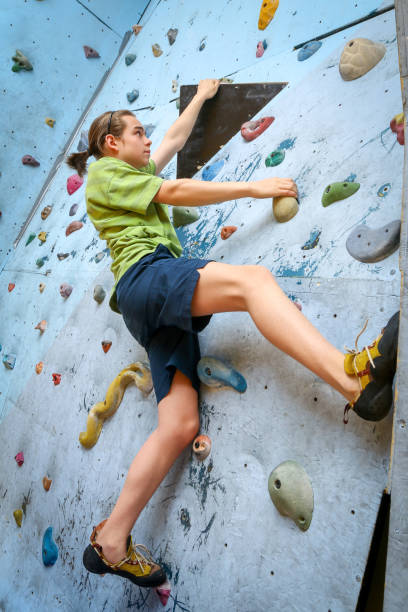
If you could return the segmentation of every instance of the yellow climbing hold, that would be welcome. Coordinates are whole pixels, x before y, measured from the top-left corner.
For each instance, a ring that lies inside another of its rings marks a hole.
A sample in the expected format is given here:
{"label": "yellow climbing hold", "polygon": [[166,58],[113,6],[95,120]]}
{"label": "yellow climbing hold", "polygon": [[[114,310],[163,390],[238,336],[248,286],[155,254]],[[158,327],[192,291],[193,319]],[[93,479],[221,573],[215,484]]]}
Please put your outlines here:
{"label": "yellow climbing hold", "polygon": [[17,526],[21,528],[22,523],[23,513],[22,509],[18,509],[13,512],[13,515],[16,522]]}
{"label": "yellow climbing hold", "polygon": [[86,432],[81,432],[79,436],[79,440],[82,445],[87,448],[93,447],[96,443],[101,432],[104,421],[112,416],[118,408],[122,400],[126,388],[132,381],[146,396],[152,389],[152,380],[149,365],[143,362],[136,362],[128,366],[119,373],[110,385],[107,392],[105,400],[94,405],[89,412],[87,420],[87,428]]}
{"label": "yellow climbing hold", "polygon": [[48,232],[43,231],[38,234],[38,237],[41,242],[45,242],[46,241],[47,233]]}
{"label": "yellow climbing hold", "polygon": [[47,117],[45,120],[45,123],[49,126],[53,128],[55,123],[55,120],[51,118]]}
{"label": "yellow climbing hold", "polygon": [[279,0],[263,0],[261,6],[258,24],[258,29],[263,30],[267,27],[273,18],[279,5]]}

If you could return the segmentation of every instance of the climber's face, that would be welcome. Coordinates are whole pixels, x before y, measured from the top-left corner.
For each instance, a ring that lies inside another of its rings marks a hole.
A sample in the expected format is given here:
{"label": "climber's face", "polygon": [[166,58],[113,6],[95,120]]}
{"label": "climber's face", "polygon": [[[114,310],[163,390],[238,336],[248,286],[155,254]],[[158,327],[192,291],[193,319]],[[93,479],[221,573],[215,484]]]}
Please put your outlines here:
{"label": "climber's face", "polygon": [[135,167],[139,168],[147,165],[150,158],[150,152],[151,140],[146,137],[144,129],[137,117],[127,116],[122,117],[125,127],[120,137],[115,137],[110,134],[106,136],[105,147],[109,152],[106,154],[122,160]]}

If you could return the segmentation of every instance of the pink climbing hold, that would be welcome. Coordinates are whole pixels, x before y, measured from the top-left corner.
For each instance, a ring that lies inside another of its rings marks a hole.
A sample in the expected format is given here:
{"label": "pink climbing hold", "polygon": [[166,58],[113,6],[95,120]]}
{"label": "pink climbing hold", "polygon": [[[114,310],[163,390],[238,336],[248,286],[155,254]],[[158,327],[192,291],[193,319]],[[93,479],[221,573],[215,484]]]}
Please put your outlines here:
{"label": "pink climbing hold", "polygon": [[390,128],[392,132],[397,134],[397,140],[399,144],[403,146],[405,142],[404,131],[404,115],[405,114],[401,113],[400,114],[395,116],[391,121],[390,124]]}
{"label": "pink climbing hold", "polygon": [[247,141],[251,141],[255,139],[267,129],[273,122],[275,118],[270,116],[254,120],[243,123],[241,127],[241,134],[243,138]]}
{"label": "pink climbing hold", "polygon": [[94,49],[86,45],[83,46],[86,58],[99,58],[100,56],[98,52]]}
{"label": "pink climbing hold", "polygon": [[39,166],[40,164],[34,157],[28,154],[26,155],[24,155],[22,159],[22,163],[25,165],[29,165],[35,167]]}
{"label": "pink climbing hold", "polygon": [[256,56],[258,58],[262,57],[264,53],[265,49],[262,41],[259,41],[257,45]]}
{"label": "pink climbing hold", "polygon": [[167,579],[164,583],[159,586],[155,588],[157,594],[163,606],[166,606],[171,592],[171,586]]}
{"label": "pink climbing hold", "polygon": [[67,190],[70,196],[71,195],[72,195],[75,191],[81,187],[84,181],[84,179],[77,174],[75,174],[70,176],[67,180]]}
{"label": "pink climbing hold", "polygon": [[16,461],[19,466],[22,466],[24,462],[24,456],[23,452],[19,452],[15,457],[15,459]]}
{"label": "pink climbing hold", "polygon": [[66,231],[66,236],[67,236],[83,227],[83,223],[80,221],[73,221],[67,226]]}

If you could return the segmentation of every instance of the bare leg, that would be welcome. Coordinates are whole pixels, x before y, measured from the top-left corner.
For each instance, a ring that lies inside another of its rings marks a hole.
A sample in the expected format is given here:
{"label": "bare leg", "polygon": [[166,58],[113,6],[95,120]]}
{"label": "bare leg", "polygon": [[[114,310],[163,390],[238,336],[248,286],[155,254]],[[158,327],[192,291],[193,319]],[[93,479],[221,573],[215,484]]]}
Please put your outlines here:
{"label": "bare leg", "polygon": [[296,307],[280,288],[272,275],[266,268],[259,266],[238,266],[212,262],[199,270],[200,276],[192,302],[192,316],[199,316],[217,312],[240,311],[247,311],[264,337],[277,347],[301,363],[320,377],[338,391],[349,401],[355,399],[360,390],[357,378],[347,375],[344,370],[344,354],[329,343]]}
{"label": "bare leg", "polygon": [[102,546],[105,557],[112,563],[118,562],[126,556],[126,540],[140,513],[151,497],[171,467],[175,460],[185,447],[193,440],[199,428],[198,405],[197,393],[193,388],[189,379],[177,369],[169,393],[158,405],[158,427],[148,438],[135,457],[131,465],[121,493],[111,514],[97,538],[97,542]]}

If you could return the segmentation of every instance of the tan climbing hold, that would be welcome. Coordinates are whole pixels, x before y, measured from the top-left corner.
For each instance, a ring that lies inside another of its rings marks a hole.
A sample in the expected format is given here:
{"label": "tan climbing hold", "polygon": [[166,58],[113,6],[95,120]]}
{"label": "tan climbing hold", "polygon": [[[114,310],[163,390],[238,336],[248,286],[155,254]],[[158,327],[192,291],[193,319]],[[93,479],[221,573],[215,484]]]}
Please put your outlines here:
{"label": "tan climbing hold", "polygon": [[146,395],[153,389],[152,380],[149,365],[143,362],[136,362],[128,366],[119,373],[110,385],[107,392],[105,400],[94,405],[89,412],[87,420],[87,428],[86,432],[81,432],[79,436],[79,440],[82,445],[87,448],[91,448],[96,444],[102,429],[104,421],[112,416],[118,408],[122,400],[126,387],[132,382]]}
{"label": "tan climbing hold", "polygon": [[362,76],[371,70],[384,56],[387,48],[382,43],[378,43],[365,38],[356,38],[347,42],[341,55],[339,65],[339,70],[342,77],[345,81],[353,80]]}
{"label": "tan climbing hold", "polygon": [[161,56],[163,52],[159,44],[157,43],[156,43],[152,45],[152,50],[155,57],[157,57]]}
{"label": "tan climbing hold", "polygon": [[55,123],[55,120],[51,118],[47,117],[45,120],[45,122],[48,126],[53,128]]}
{"label": "tan climbing hold", "polygon": [[48,206],[45,206],[41,213],[41,217],[44,221],[47,218],[52,211],[52,206],[46,205]]}
{"label": "tan climbing hold", "polygon": [[133,24],[132,29],[136,37],[139,34],[142,29],[143,26],[138,25],[134,25]]}
{"label": "tan climbing hold", "polygon": [[46,286],[44,283],[40,283],[39,286],[39,291],[42,293],[44,290]]}
{"label": "tan climbing hold", "polygon": [[211,440],[208,436],[204,435],[198,435],[195,439],[192,445],[193,452],[198,460],[202,461],[210,454],[211,448],[211,444],[212,446]]}
{"label": "tan climbing hold", "polygon": [[47,236],[47,232],[43,231],[38,234],[38,236],[39,240],[44,243],[46,240]]}
{"label": "tan climbing hold", "polygon": [[22,509],[18,509],[13,512],[13,514],[14,518],[17,525],[17,526],[21,528],[23,516],[23,511]]}
{"label": "tan climbing hold", "polygon": [[41,373],[43,369],[43,365],[44,365],[42,361],[41,361],[36,364],[35,369],[36,373],[39,374]]}
{"label": "tan climbing hold", "polygon": [[47,326],[47,321],[45,320],[41,320],[35,327],[35,329],[39,329],[42,334],[45,330]]}
{"label": "tan climbing hold", "polygon": [[284,197],[277,197],[273,198],[273,213],[276,219],[279,223],[283,223],[288,221],[294,217],[297,213],[299,209],[298,202],[296,198],[283,196]]}
{"label": "tan climbing hold", "polygon": [[42,481],[44,489],[48,492],[52,483],[52,480],[47,478],[48,477],[44,476]]}

